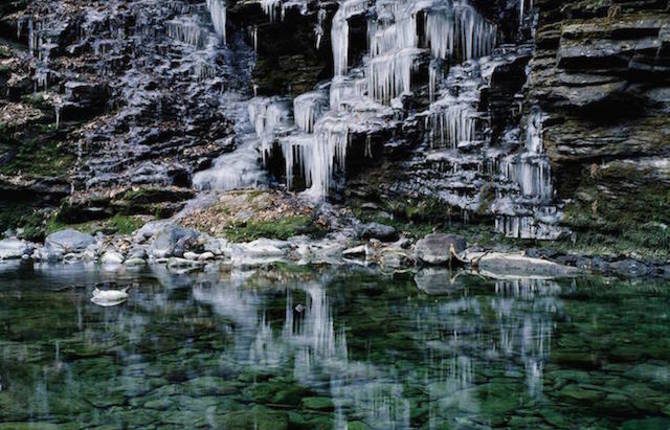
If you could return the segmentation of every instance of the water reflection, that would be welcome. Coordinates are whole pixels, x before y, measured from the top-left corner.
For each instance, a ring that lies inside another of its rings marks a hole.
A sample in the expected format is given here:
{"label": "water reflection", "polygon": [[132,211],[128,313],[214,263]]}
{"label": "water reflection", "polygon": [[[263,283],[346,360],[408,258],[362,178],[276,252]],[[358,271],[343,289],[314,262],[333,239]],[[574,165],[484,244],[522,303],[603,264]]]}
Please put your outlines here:
{"label": "water reflection", "polygon": [[[220,428],[246,411],[257,428],[275,410],[294,428],[432,429],[509,426],[512,421],[534,428],[551,428],[558,419],[575,427],[592,421],[589,398],[602,400],[615,388],[600,392],[593,387],[637,375],[653,400],[629,412],[633,418],[662,416],[663,388],[668,388],[668,358],[661,347],[648,364],[638,355],[616,368],[594,363],[592,357],[609,353],[592,342],[593,315],[603,315],[602,303],[620,306],[625,293],[615,293],[576,282],[526,278],[484,279],[475,275],[430,269],[410,278],[384,278],[367,269],[249,272],[212,270],[194,275],[172,275],[164,269],[122,274],[113,279],[109,273],[61,268],[0,274],[0,407],[0,422],[45,421],[91,427],[104,423],[132,428],[194,426]],[[95,283],[139,283],[126,304],[113,308],[97,308],[86,300]],[[642,303],[626,298],[641,331],[666,334],[669,324],[640,318]],[[608,299],[585,300],[577,296],[585,291]],[[630,398],[622,394],[612,400],[614,407]],[[583,373],[577,366],[590,366],[592,374]],[[661,294],[657,301],[662,304],[669,296]]]}

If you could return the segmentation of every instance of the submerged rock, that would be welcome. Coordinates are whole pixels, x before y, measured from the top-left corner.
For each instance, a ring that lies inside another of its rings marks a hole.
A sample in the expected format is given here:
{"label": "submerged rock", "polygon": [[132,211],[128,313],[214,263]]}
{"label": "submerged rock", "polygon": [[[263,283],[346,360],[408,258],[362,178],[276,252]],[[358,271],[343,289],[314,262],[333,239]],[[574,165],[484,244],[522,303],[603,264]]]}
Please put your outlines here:
{"label": "submerged rock", "polygon": [[415,252],[417,259],[424,263],[434,265],[441,265],[450,262],[453,254],[463,252],[466,247],[466,242],[463,237],[456,235],[448,234],[434,233],[426,236],[422,239],[418,241],[415,248]]}

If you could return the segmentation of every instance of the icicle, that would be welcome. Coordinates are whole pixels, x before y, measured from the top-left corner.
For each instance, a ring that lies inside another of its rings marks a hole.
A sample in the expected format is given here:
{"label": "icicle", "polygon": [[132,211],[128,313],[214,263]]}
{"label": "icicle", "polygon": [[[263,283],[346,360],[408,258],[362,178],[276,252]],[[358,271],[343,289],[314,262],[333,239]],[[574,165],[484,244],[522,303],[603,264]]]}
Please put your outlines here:
{"label": "icicle", "polygon": [[335,76],[341,76],[347,73],[346,72],[348,67],[348,33],[349,31],[347,19],[339,15],[342,8],[336,13],[332,23],[331,40],[333,53],[334,71]]}
{"label": "icicle", "polygon": [[528,120],[526,131],[526,140],[525,144],[527,152],[534,154],[539,154],[543,152],[542,141],[542,125],[543,117],[541,111],[535,110],[530,113]]}
{"label": "icicle", "polygon": [[314,33],[316,38],[315,48],[319,51],[322,38],[324,34],[324,22],[327,16],[327,13],[325,9],[319,9],[317,16],[317,22],[314,29]]}
{"label": "icicle", "polygon": [[299,128],[308,133],[312,133],[314,124],[319,117],[328,109],[328,99],[322,92],[309,92],[294,98],[294,115],[295,123]]}
{"label": "icicle", "polygon": [[261,0],[260,2],[265,14],[269,16],[271,22],[275,22],[277,19],[277,8],[281,6],[281,0]]}
{"label": "icicle", "polygon": [[430,62],[429,68],[429,99],[431,103],[435,100],[437,85],[438,81],[441,81],[443,77],[443,63],[440,59],[435,59]]}
{"label": "icicle", "polygon": [[55,128],[58,129],[60,124],[60,116],[62,107],[60,103],[56,103],[54,106],[55,112]]}
{"label": "icicle", "polygon": [[310,188],[306,193],[317,200],[327,196],[336,163],[343,171],[345,163],[349,129],[345,119],[331,116],[322,118],[316,125],[314,142],[309,148],[305,148],[303,159],[304,171],[309,173],[308,177],[311,184]]}
{"label": "icicle", "polygon": [[254,51],[257,52],[258,48],[258,27],[255,25],[253,25],[250,30],[250,34]]}
{"label": "icicle", "polygon": [[388,54],[372,58],[368,67],[368,90],[371,97],[375,100],[386,103],[392,99],[402,94],[410,91],[410,85],[411,71],[413,67],[415,58],[420,53],[419,49],[407,48],[396,53]]}
{"label": "icicle", "polygon": [[29,34],[28,38],[29,48],[29,52],[30,56],[34,56],[35,44],[35,37],[34,24],[32,18],[29,18],[28,25]]}
{"label": "icicle", "polygon": [[202,30],[199,24],[191,18],[181,17],[166,22],[167,29],[167,33],[170,38],[174,39],[197,48],[201,48],[204,44]]}
{"label": "icicle", "polygon": [[520,19],[520,24],[523,24],[524,14],[524,0],[519,0],[520,8],[520,15],[519,13]]}
{"label": "icicle", "polygon": [[215,30],[224,45],[226,44],[226,3],[222,0],[207,0],[207,7],[210,12],[212,22]]}
{"label": "icicle", "polygon": [[452,58],[456,56],[465,61],[488,55],[493,49],[497,41],[497,27],[489,22],[470,6],[465,4],[458,4],[451,8],[443,8],[429,11],[426,16],[426,34],[427,40],[430,44],[432,56],[443,59]]}
{"label": "icicle", "polygon": [[457,103],[447,105],[439,111],[432,114],[430,126],[431,130],[431,147],[437,143],[441,146],[446,146],[452,149],[457,149],[461,143],[473,141],[475,133],[475,123],[474,118],[475,112],[471,105],[461,103]]}
{"label": "icicle", "polygon": [[22,33],[23,26],[24,22],[23,18],[17,20],[17,40],[20,40]]}

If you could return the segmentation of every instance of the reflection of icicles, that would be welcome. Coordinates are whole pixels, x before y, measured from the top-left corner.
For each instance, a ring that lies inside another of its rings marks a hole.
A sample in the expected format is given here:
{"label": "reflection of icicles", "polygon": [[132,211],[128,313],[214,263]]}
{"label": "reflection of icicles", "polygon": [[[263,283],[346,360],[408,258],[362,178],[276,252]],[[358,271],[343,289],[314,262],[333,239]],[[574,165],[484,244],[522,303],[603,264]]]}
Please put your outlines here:
{"label": "reflection of icicles", "polygon": [[543,387],[543,371],[544,363],[531,358],[526,361],[525,365],[526,379],[526,383],[528,388],[528,392],[530,396],[538,399],[542,397]]}
{"label": "reflection of icicles", "polygon": [[224,44],[226,44],[226,3],[222,0],[207,0],[206,4],[210,12],[211,18],[214,28],[216,32],[219,36]]}

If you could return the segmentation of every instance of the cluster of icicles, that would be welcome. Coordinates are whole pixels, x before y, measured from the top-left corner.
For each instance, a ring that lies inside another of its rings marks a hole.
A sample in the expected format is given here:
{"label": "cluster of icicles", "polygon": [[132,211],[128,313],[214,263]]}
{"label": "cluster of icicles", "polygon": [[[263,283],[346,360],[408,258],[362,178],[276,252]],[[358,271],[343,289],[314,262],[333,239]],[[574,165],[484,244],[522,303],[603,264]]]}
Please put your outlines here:
{"label": "cluster of icicles", "polygon": [[[287,187],[292,188],[294,174],[301,175],[309,188],[308,194],[320,199],[327,195],[336,170],[344,170],[348,143],[352,133],[369,135],[381,129],[394,127],[393,119],[403,117],[399,96],[411,94],[412,75],[423,56],[429,55],[436,61],[431,63],[431,82],[436,82],[438,74],[435,69],[450,63],[472,60],[490,54],[497,42],[497,28],[464,1],[439,0],[424,0],[378,1],[371,7],[368,0],[347,0],[341,3],[332,23],[331,36],[335,77],[330,83],[298,97],[293,102],[294,128],[290,123],[290,104],[276,99],[252,103],[250,119],[263,143],[263,151],[270,151],[276,142],[280,147],[286,164]],[[437,103],[435,111],[431,111],[431,125],[439,129],[440,142],[449,142],[455,147],[458,140],[473,140],[475,126],[470,106]],[[360,15],[368,15],[368,52],[360,67],[349,68],[349,19]],[[425,36],[420,39],[417,29],[418,19],[424,19]],[[273,2],[266,2],[272,11],[279,7]],[[431,83],[431,98],[436,89]],[[266,109],[257,109],[262,104]]]}

